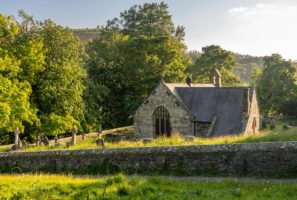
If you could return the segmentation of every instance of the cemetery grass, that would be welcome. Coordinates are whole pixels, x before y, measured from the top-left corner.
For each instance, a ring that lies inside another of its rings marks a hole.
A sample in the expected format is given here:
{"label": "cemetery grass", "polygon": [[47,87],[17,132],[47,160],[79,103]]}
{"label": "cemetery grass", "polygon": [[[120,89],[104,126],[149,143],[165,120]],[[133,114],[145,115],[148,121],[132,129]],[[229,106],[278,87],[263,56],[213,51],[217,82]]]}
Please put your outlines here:
{"label": "cemetery grass", "polygon": [[85,177],[80,177],[49,175],[0,175],[0,199],[41,199],[45,200],[50,199],[107,199],[111,200],[118,199],[162,199],[166,200],[185,199],[227,199],[231,200],[236,199],[267,199],[272,200],[285,199],[297,199],[297,184],[288,182],[274,182],[262,180],[243,180],[227,179],[214,181],[200,180],[177,180],[169,178],[155,177],[126,177],[120,174],[115,176],[97,178]]}
{"label": "cemetery grass", "polygon": [[[277,126],[274,131],[268,130],[262,130],[259,134],[253,135],[247,135],[229,136],[213,138],[197,138],[193,141],[187,141],[182,137],[177,134],[170,138],[162,137],[156,139],[149,143],[145,144],[140,141],[135,142],[124,140],[117,142],[105,142],[104,148],[129,148],[134,147],[157,146],[170,146],[174,145],[178,146],[183,145],[207,145],[224,144],[245,143],[268,142],[276,142],[293,141],[297,141],[297,128],[292,128],[288,130],[282,130],[281,126]],[[37,147],[33,146],[23,148],[17,151],[30,151],[57,150],[69,150],[90,149],[103,148],[96,145],[96,141],[97,137],[89,137],[85,140],[77,141],[77,144],[68,148],[64,145],[57,147],[53,145],[47,146],[41,146]],[[9,146],[0,147],[0,151],[4,152],[10,150]]]}

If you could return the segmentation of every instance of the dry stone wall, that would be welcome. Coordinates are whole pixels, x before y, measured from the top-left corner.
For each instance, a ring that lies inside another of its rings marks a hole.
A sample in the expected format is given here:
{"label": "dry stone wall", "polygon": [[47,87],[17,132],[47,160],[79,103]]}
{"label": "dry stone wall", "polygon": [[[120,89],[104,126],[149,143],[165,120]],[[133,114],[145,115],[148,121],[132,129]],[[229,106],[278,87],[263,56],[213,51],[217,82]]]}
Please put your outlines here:
{"label": "dry stone wall", "polygon": [[63,173],[67,172],[85,174],[102,174],[122,172],[127,173],[177,175],[232,175],[255,176],[288,177],[297,177],[297,142],[282,142],[278,143],[233,144],[224,145],[220,145],[198,146],[200,145],[186,146],[150,147],[107,149],[72,150],[60,151],[24,152],[4,153],[0,153],[0,170],[2,173],[13,172],[37,172],[41,171],[46,172]]}

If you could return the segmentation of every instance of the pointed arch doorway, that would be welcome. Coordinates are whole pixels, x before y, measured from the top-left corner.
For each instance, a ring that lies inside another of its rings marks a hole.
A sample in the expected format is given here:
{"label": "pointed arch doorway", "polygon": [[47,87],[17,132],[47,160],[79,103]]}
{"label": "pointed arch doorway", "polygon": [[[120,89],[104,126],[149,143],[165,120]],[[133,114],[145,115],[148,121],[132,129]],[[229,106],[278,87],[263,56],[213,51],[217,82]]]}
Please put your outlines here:
{"label": "pointed arch doorway", "polygon": [[163,106],[160,106],[156,108],[153,114],[153,118],[155,127],[154,126],[155,132],[155,136],[165,136],[170,137],[171,135],[170,117],[168,110]]}

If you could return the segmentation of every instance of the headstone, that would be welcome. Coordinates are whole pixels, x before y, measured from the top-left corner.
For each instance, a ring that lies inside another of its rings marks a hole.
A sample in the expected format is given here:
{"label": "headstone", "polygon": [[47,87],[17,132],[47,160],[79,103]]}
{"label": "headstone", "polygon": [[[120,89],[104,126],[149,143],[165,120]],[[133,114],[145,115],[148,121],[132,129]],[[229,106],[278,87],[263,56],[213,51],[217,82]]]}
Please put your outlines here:
{"label": "headstone", "polygon": [[59,147],[63,145],[60,143],[55,143],[55,147]]}
{"label": "headstone", "polygon": [[76,144],[76,137],[77,131],[75,127],[73,125],[72,131],[71,129],[72,135],[72,141],[71,139],[72,145],[74,145]]}
{"label": "headstone", "polygon": [[22,145],[20,139],[19,135],[20,133],[18,126],[14,131],[15,135],[15,140],[14,144],[11,148],[12,150],[16,150],[20,148],[21,148]]}
{"label": "headstone", "polygon": [[104,140],[102,139],[97,139],[96,142],[97,145],[101,147],[104,147]]}
{"label": "headstone", "polygon": [[143,138],[141,141],[145,144],[149,143],[153,141],[153,138]]}
{"label": "headstone", "polygon": [[54,141],[55,145],[59,143],[58,142],[59,138],[56,136],[55,135]]}
{"label": "headstone", "polygon": [[288,125],[284,125],[283,128],[283,130],[288,130],[292,127]]}
{"label": "headstone", "polygon": [[40,146],[42,143],[42,141],[40,135],[38,135],[36,141],[36,146]]}
{"label": "headstone", "polygon": [[274,130],[276,125],[275,120],[273,119],[271,119],[270,124],[270,130]]}
{"label": "headstone", "polygon": [[21,143],[23,147],[27,147],[28,145],[26,141],[25,140],[21,140]]}
{"label": "headstone", "polygon": [[267,122],[266,118],[263,118],[262,121],[262,128],[265,129],[267,128]]}
{"label": "headstone", "polygon": [[184,139],[187,141],[194,141],[196,139],[195,136],[186,136],[188,135],[184,136]]}
{"label": "headstone", "polygon": [[20,141],[19,140],[19,136],[20,132],[18,127],[17,127],[14,132],[15,134],[15,141],[14,145],[17,147],[19,145]]}
{"label": "headstone", "polygon": [[68,147],[73,146],[73,144],[71,140],[70,142],[66,142],[66,148],[70,148]]}
{"label": "headstone", "polygon": [[43,144],[46,146],[50,145],[49,144],[49,138],[48,140],[47,136],[44,136],[42,139]]}
{"label": "headstone", "polygon": [[87,136],[84,134],[82,134],[82,140],[86,140]]}

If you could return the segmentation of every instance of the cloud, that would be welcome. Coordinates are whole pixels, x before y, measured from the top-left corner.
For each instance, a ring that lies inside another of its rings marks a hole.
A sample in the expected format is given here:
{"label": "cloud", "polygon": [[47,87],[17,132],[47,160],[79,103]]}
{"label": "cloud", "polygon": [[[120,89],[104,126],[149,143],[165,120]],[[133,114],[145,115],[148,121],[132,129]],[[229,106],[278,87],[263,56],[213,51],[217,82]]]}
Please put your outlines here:
{"label": "cloud", "polygon": [[266,55],[272,53],[279,53],[288,58],[297,58],[297,33],[297,28],[296,24],[297,14],[297,7],[296,3],[292,4],[272,3],[274,4],[258,4],[250,6],[244,6],[234,7],[227,10],[227,18],[228,30],[225,31],[224,38],[231,49],[236,48],[240,53],[240,48],[248,52],[253,52],[257,55]]}
{"label": "cloud", "polygon": [[244,12],[249,9],[246,7],[235,7],[230,9],[227,11],[231,14],[236,14],[234,15],[239,14]]}

